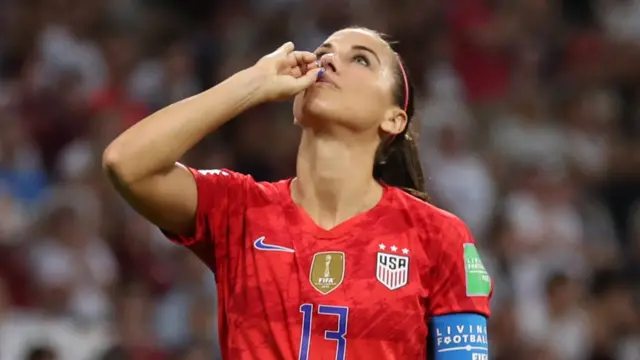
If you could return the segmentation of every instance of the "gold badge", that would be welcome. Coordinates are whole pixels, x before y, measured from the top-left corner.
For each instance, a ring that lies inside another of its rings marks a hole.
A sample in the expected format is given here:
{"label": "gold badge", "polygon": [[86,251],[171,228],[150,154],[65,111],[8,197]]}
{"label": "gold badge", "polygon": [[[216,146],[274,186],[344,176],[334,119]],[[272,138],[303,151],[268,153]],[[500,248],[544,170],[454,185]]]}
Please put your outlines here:
{"label": "gold badge", "polygon": [[341,252],[321,252],[315,254],[312,263],[310,273],[310,281],[313,287],[324,295],[328,294],[339,286],[343,282],[345,270],[345,254]]}

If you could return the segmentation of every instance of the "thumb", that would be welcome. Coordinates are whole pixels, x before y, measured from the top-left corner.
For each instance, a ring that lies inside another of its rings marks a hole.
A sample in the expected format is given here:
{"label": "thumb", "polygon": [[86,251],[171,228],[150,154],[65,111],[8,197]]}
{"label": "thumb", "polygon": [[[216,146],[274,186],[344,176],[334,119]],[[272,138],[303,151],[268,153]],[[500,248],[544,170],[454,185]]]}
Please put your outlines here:
{"label": "thumb", "polygon": [[319,76],[320,72],[325,70],[321,68],[319,68],[309,70],[305,75],[295,79],[295,85],[297,92],[304,90],[316,82]]}

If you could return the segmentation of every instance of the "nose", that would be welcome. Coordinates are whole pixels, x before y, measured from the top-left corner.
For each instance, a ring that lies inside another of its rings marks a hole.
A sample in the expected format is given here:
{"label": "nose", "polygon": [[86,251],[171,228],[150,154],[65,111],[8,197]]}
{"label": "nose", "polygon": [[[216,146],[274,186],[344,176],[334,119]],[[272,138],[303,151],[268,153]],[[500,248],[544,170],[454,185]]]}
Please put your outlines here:
{"label": "nose", "polygon": [[329,53],[322,56],[319,61],[320,62],[320,66],[335,73],[337,72],[336,61],[336,57],[333,53]]}

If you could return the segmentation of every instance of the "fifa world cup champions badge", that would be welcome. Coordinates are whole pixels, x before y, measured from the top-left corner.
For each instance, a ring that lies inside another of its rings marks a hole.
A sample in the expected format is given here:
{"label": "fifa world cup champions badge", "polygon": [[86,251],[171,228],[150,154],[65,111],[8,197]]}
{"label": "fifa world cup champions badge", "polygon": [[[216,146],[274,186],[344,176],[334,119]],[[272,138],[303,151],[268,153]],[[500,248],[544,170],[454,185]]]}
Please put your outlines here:
{"label": "fifa world cup champions badge", "polygon": [[315,254],[312,263],[310,273],[310,281],[312,285],[316,290],[325,295],[336,289],[344,280],[345,270],[345,254],[342,252],[321,252]]}

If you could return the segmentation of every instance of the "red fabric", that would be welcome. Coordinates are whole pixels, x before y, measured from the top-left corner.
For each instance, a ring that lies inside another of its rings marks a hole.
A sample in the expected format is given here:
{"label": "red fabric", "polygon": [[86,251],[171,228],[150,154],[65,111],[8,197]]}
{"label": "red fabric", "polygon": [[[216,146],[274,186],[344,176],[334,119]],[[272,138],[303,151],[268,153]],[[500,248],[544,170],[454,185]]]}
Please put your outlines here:
{"label": "red fabric", "polygon": [[129,127],[141,120],[148,115],[149,111],[143,104],[134,101],[128,98],[120,89],[113,87],[106,87],[106,88],[96,93],[91,100],[91,108],[95,114],[104,111],[118,113],[121,117],[125,128]]}
{"label": "red fabric", "polygon": [[144,283],[155,293],[165,293],[170,287],[172,278],[167,267],[160,263],[158,261],[150,251],[132,251],[130,247],[125,247],[124,244],[119,244],[114,248],[114,253],[120,266],[120,270],[121,274],[137,274]]}
{"label": "red fabric", "polygon": [[127,353],[132,360],[164,360],[168,358],[165,353],[159,350],[152,348],[140,347],[138,348],[133,348],[127,349]]}
{"label": "red fabric", "polygon": [[33,305],[33,300],[32,288],[30,287],[31,281],[31,277],[26,266],[26,258],[24,253],[19,249],[8,247],[0,246],[0,281],[4,281],[8,292],[9,299],[14,306],[19,307],[28,307]]}
{"label": "red fabric", "polygon": [[585,33],[574,36],[569,39],[566,51],[565,65],[568,72],[575,68],[594,66],[599,65],[601,62],[606,49],[606,45],[602,38],[596,34]]}
{"label": "red fabric", "polygon": [[[308,360],[332,359],[396,359],[409,360],[426,358],[427,323],[432,316],[450,313],[471,312],[489,315],[489,297],[468,297],[466,293],[465,267],[463,260],[463,244],[473,242],[466,227],[458,218],[410,196],[396,188],[386,187],[381,201],[374,208],[343,223],[330,231],[319,228],[290,198],[290,180],[273,183],[257,183],[250,177],[227,170],[201,172],[191,169],[198,187],[198,203],[196,233],[190,237],[171,237],[177,242],[191,249],[214,271],[218,283],[220,340],[224,359],[245,360],[298,359],[302,341],[303,311],[309,311],[310,327]],[[391,291],[377,279],[379,253],[408,256],[407,284]],[[327,261],[324,252],[344,255],[343,278],[335,268],[332,276],[339,285],[325,295],[312,285],[311,271],[315,254],[320,264]],[[255,244],[257,239],[264,239],[264,243],[287,248],[293,251],[267,251],[258,249]],[[343,326],[344,338],[333,339],[331,334]],[[336,354],[343,340],[346,344],[344,358]],[[344,311],[346,316],[339,316],[330,311]]]}
{"label": "red fabric", "polygon": [[452,10],[450,21],[452,30],[452,61],[465,87],[467,99],[471,101],[496,100],[505,96],[510,85],[512,61],[511,55],[503,49],[488,48],[475,44],[471,36],[473,32],[491,23],[494,17],[492,12],[482,0],[461,0]]}

